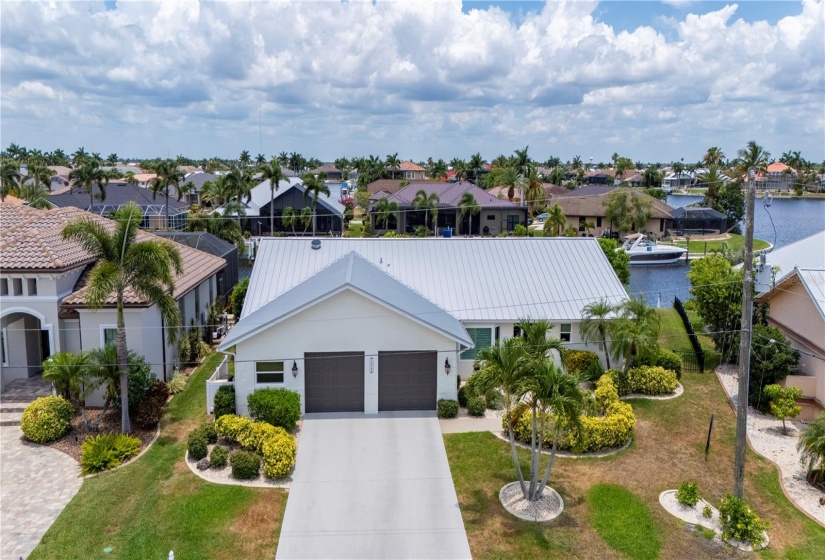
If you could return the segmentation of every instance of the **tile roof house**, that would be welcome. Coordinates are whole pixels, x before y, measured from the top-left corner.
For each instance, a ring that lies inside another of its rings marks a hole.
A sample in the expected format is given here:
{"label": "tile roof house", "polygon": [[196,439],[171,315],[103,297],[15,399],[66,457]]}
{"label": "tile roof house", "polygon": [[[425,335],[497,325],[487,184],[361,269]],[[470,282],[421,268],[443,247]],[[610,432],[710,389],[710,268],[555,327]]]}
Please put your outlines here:
{"label": "tile roof house", "polygon": [[[47,200],[59,208],[73,207],[82,209],[101,216],[106,216],[128,202],[136,202],[144,214],[143,229],[154,230],[168,229],[164,224],[166,217],[166,198],[161,192],[154,198],[150,190],[121,180],[111,180],[104,189],[105,198],[101,200],[99,185],[94,184],[92,197],[78,186],[51,194]],[[185,227],[189,205],[188,201],[177,201],[177,193],[171,188],[168,203],[169,228],[178,229]]]}
{"label": "tile roof house", "polygon": [[387,165],[385,168],[385,173],[389,174],[393,179],[398,178],[409,181],[421,181],[425,180],[426,169],[410,161],[402,161],[397,169],[393,169]]}
{"label": "tile roof house", "polygon": [[576,238],[507,238],[493,239],[346,239],[268,238],[261,242],[240,319],[218,349],[235,355],[236,407],[245,415],[248,393],[263,387],[282,387],[299,392],[304,412],[434,410],[439,398],[456,399],[456,373],[464,378],[473,373],[473,360],[480,349],[517,334],[514,326],[522,319],[545,319],[555,324],[552,334],[574,348],[588,348],[579,335],[583,306],[602,299],[616,305],[628,296],[595,239]]}
{"label": "tile roof house", "polygon": [[[112,296],[102,308],[93,310],[86,305],[87,277],[96,260],[80,244],[62,239],[61,232],[66,223],[83,217],[95,220],[108,229],[115,227],[112,221],[73,207],[40,210],[29,207],[0,204],[0,223],[4,224],[0,245],[0,295],[2,302],[0,313],[3,351],[2,384],[12,379],[30,377],[40,371],[42,361],[52,353],[95,349],[114,340],[116,321],[115,301]],[[168,344],[158,308],[130,289],[127,293],[127,309],[125,315],[129,347],[147,358],[158,377],[170,376],[179,359],[176,349]],[[175,297],[180,305],[185,323],[203,324],[205,309],[214,301],[217,294],[216,276],[226,265],[225,259],[185,246],[179,246],[184,271],[175,278]],[[153,235],[140,231],[137,240],[156,239]]]}
{"label": "tile roof house", "polygon": [[756,189],[785,190],[789,190],[795,187],[798,175],[796,170],[781,162],[776,162],[767,166],[766,172],[760,172],[756,177]]}
{"label": "tile roof house", "polygon": [[326,181],[341,181],[345,179],[341,170],[331,163],[327,163],[309,171],[308,172],[316,176],[323,172],[326,176]]}
{"label": "tile roof house", "polygon": [[[512,231],[516,224],[526,224],[527,208],[497,198],[490,193],[469,182],[461,181],[447,183],[415,182],[408,185],[391,195],[380,195],[376,198],[385,198],[398,204],[399,210],[397,217],[392,217],[387,225],[388,229],[394,229],[399,233],[414,233],[419,226],[425,225],[425,211],[415,208],[414,200],[418,192],[423,190],[427,196],[434,193],[440,201],[436,204],[437,213],[437,226],[439,231],[451,227],[454,234],[489,235]],[[470,231],[470,215],[460,216],[459,202],[465,193],[471,193],[482,211],[472,217],[472,230]],[[368,210],[373,213],[376,202]],[[427,214],[427,221],[431,222],[431,215]],[[428,223],[427,227],[432,229],[432,223]],[[374,214],[372,224],[376,223]]]}
{"label": "tile roof house", "polygon": [[194,186],[194,192],[187,194],[185,199],[188,204],[200,203],[200,194],[205,183],[212,181],[216,181],[219,177],[214,174],[198,170],[193,172],[186,174],[181,184],[192,183]]}
{"label": "tile roof house", "polygon": [[390,194],[393,194],[401,189],[411,182],[409,180],[401,179],[379,179],[374,181],[373,181],[367,185],[367,190],[370,195],[373,195],[382,192]]}

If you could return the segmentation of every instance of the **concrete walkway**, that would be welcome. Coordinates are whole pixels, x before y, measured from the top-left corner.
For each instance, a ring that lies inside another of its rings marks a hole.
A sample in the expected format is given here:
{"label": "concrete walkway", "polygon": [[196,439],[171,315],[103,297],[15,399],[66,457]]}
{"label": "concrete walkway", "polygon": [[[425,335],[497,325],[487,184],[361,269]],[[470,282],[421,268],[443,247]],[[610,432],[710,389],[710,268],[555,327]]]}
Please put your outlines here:
{"label": "concrete walkway", "polygon": [[280,535],[276,559],[311,559],[326,558],[349,559],[457,559],[472,558],[437,419],[434,413],[402,412],[373,415],[355,414],[307,414],[304,419],[295,471]]}

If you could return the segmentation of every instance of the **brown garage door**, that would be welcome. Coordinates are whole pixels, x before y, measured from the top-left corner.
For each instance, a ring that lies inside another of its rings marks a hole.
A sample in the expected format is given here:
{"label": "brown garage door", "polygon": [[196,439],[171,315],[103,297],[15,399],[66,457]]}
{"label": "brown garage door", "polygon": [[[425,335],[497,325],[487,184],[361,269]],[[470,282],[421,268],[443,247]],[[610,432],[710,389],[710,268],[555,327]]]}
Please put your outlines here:
{"label": "brown garage door", "polygon": [[364,352],[331,352],[329,353],[305,353],[305,386],[306,412],[364,412]]}
{"label": "brown garage door", "polygon": [[379,352],[379,411],[412,410],[435,410],[436,403],[437,352],[427,351],[425,352]]}

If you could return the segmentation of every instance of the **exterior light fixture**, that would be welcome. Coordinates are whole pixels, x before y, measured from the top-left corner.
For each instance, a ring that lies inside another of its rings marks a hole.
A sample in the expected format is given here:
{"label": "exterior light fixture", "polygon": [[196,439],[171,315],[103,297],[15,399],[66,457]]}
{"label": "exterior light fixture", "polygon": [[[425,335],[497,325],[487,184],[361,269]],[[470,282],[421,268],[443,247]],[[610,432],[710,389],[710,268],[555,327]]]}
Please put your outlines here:
{"label": "exterior light fixture", "polygon": [[292,373],[294,378],[296,378],[298,374],[298,369],[297,364],[295,360],[293,360],[293,365],[291,369]]}
{"label": "exterior light fixture", "polygon": [[451,366],[449,362],[448,358],[445,358],[444,368],[447,375],[449,375],[451,370]]}

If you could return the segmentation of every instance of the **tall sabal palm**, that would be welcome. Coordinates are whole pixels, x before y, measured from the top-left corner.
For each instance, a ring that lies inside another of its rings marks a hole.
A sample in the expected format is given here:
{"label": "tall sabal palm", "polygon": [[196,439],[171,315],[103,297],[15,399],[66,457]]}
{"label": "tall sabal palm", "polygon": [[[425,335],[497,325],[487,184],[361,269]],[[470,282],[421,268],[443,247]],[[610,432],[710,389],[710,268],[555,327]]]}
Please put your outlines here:
{"label": "tall sabal palm", "polygon": [[528,209],[531,213],[535,213],[537,208],[543,207],[547,200],[546,193],[540,180],[539,179],[536,169],[532,169],[526,179],[525,195],[525,199],[527,203]]}
{"label": "tall sabal palm", "polygon": [[501,174],[500,181],[501,185],[508,187],[507,198],[511,203],[514,199],[516,187],[519,181],[519,176],[518,170],[514,167],[507,167],[502,175]]}
{"label": "tall sabal palm", "polygon": [[81,166],[83,162],[89,159],[89,155],[86,151],[84,147],[79,147],[72,155],[71,163],[73,168],[76,168]]}
{"label": "tall sabal palm", "polygon": [[52,165],[66,166],[70,163],[68,158],[63,150],[58,148],[53,151],[49,159],[49,164]]}
{"label": "tall sabal palm", "polygon": [[534,165],[528,154],[529,145],[522,150],[514,149],[514,155],[512,159],[512,166],[516,168],[521,174],[527,176]]}
{"label": "tall sabal palm", "polygon": [[720,147],[710,147],[704,155],[702,161],[708,166],[721,166],[725,158],[725,155]]}
{"label": "tall sabal palm", "polygon": [[770,156],[770,153],[760,146],[754,141],[749,141],[746,147],[738,151],[738,162],[737,169],[739,173],[747,176],[750,181],[750,174],[751,170],[755,175],[766,172]]}
{"label": "tall sabal palm", "polygon": [[305,207],[299,212],[290,207],[285,207],[282,212],[281,216],[281,220],[284,227],[291,227],[294,236],[295,232],[296,234],[295,227],[299,225],[303,225],[303,231],[305,234],[312,221],[312,211],[310,207]]}
{"label": "tall sabal palm", "polygon": [[31,178],[35,185],[39,186],[42,185],[49,191],[51,190],[51,178],[56,172],[46,166],[44,159],[38,159],[28,165],[27,174],[29,178]]}
{"label": "tall sabal palm", "polygon": [[0,201],[5,201],[5,197],[17,188],[22,177],[19,163],[11,159],[4,159],[0,167]]}
{"label": "tall sabal palm", "polygon": [[703,204],[709,207],[714,207],[716,189],[719,188],[726,179],[722,173],[718,165],[712,164],[704,171],[696,176],[699,183],[707,186],[706,196]]}
{"label": "tall sabal palm", "polygon": [[87,253],[96,257],[96,263],[89,274],[86,292],[86,303],[92,310],[114,302],[117,312],[117,360],[120,373],[120,384],[123,434],[131,431],[128,406],[128,353],[123,305],[127,288],[156,305],[166,325],[170,344],[174,343],[181,320],[180,310],[174,296],[174,275],[182,273],[182,262],[180,254],[173,243],[161,240],[137,240],[139,226],[143,218],[140,208],[132,201],[113,212],[114,228],[108,228],[97,220],[87,217],[70,222],[63,228],[62,238],[79,243]]}
{"label": "tall sabal palm", "polygon": [[481,208],[472,193],[468,191],[464,193],[458,203],[459,211],[459,224],[465,215],[469,215],[468,230],[467,235],[472,235],[472,215],[480,213]]}
{"label": "tall sabal palm", "polygon": [[251,158],[250,154],[248,150],[243,150],[239,157],[239,166],[243,169],[248,168],[251,162]]}
{"label": "tall sabal palm", "polygon": [[266,164],[267,162],[266,158],[264,154],[258,153],[255,159],[255,165],[257,166],[261,166]]}
{"label": "tall sabal palm", "polygon": [[25,147],[12,143],[9,147],[7,151],[9,156],[14,160],[20,162],[24,161],[28,155],[28,151]]}
{"label": "tall sabal palm", "polygon": [[516,338],[509,338],[498,344],[479,350],[476,359],[480,369],[475,373],[477,385],[481,391],[498,390],[502,396],[504,411],[507,422],[507,429],[513,461],[523,494],[527,496],[527,489],[518,456],[514,433],[514,428],[520,418],[521,408],[520,404],[523,393],[524,372],[523,363],[526,358],[523,342]]}
{"label": "tall sabal palm", "polygon": [[392,178],[396,177],[395,171],[396,172],[400,166],[400,161],[398,157],[398,152],[393,154],[388,154],[385,161],[385,165],[392,171]]}
{"label": "tall sabal palm", "polygon": [[105,189],[108,184],[108,176],[100,167],[99,162],[91,158],[81,160],[79,167],[74,168],[69,174],[68,178],[72,183],[72,188],[77,187],[81,189],[90,196],[90,201],[89,210],[94,206],[94,188],[96,184],[100,193],[96,196],[100,201],[104,201],[106,196]]}
{"label": "tall sabal palm", "polygon": [[289,155],[287,152],[283,151],[278,154],[277,159],[280,164],[285,167],[288,165],[289,161]]}
{"label": "tall sabal palm", "polygon": [[230,213],[235,213],[237,218],[237,223],[241,228],[241,216],[245,215],[243,199],[246,198],[247,203],[251,198],[252,178],[250,173],[238,167],[234,167],[224,176],[224,187],[230,193],[231,203],[227,203],[226,210]]}
{"label": "tall sabal palm", "polygon": [[450,163],[450,165],[452,168],[456,181],[460,181],[464,178],[466,178],[468,167],[465,161],[459,158],[453,158]]}
{"label": "tall sabal palm", "polygon": [[388,229],[390,217],[395,217],[397,221],[399,207],[398,203],[385,198],[381,198],[376,204],[374,210],[376,217],[376,225],[380,228],[382,225]]}
{"label": "tall sabal palm", "polygon": [[567,225],[567,219],[560,205],[558,204],[554,204],[548,211],[548,217],[545,222],[543,230],[545,236],[558,237],[562,235]]}
{"label": "tall sabal palm", "polygon": [[269,163],[265,163],[259,166],[260,178],[265,181],[269,181],[270,187],[270,235],[274,235],[274,194],[278,191],[279,183],[286,178],[283,172],[279,161],[274,156]]}
{"label": "tall sabal palm", "polygon": [[472,180],[474,184],[477,184],[479,176],[484,167],[485,161],[482,157],[480,153],[474,153],[470,158],[467,165],[468,170],[472,173]]}
{"label": "tall sabal palm", "polygon": [[582,338],[585,343],[598,343],[602,348],[605,356],[607,369],[610,369],[610,357],[608,349],[608,342],[613,324],[611,315],[613,315],[615,310],[606,300],[598,300],[600,301],[590,303],[581,310],[584,317],[580,325],[580,330]]}
{"label": "tall sabal palm", "polygon": [[175,189],[178,201],[181,199],[180,183],[184,178],[183,173],[178,170],[176,161],[165,160],[158,163],[155,169],[156,177],[150,180],[149,185],[154,201],[159,193],[163,193],[165,198],[165,216],[164,229],[169,229],[169,194],[170,188]]}
{"label": "tall sabal palm", "polygon": [[433,215],[433,233],[435,236],[435,223],[437,219],[437,204],[441,201],[435,192],[428,193],[423,189],[419,189],[412,201],[412,206],[418,210],[425,210],[425,219],[424,221],[425,227],[428,227],[428,217],[431,212]]}
{"label": "tall sabal palm", "polygon": [[304,196],[310,199],[312,211],[312,234],[315,238],[317,231],[317,206],[320,195],[323,194],[327,197],[331,196],[329,187],[325,184],[326,174],[322,172],[317,177],[310,173],[304,174],[302,178],[304,186]]}

